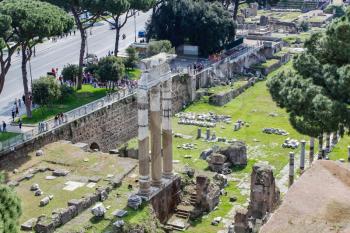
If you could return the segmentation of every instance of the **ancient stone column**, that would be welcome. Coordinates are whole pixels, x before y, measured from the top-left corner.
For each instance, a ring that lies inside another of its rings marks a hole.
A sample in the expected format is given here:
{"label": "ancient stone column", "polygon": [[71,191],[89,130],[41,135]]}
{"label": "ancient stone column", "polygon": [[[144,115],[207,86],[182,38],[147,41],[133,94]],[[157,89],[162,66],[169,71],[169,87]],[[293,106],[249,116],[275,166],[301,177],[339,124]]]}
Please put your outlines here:
{"label": "ancient stone column", "polygon": [[149,175],[150,171],[149,166],[149,143],[148,120],[148,111],[149,107],[147,90],[143,89],[138,89],[137,95],[138,107],[138,145],[139,167],[139,178],[140,194],[145,195],[149,194],[150,190],[150,179]]}
{"label": "ancient stone column", "polygon": [[330,151],[330,142],[331,144],[330,137],[330,133],[327,133],[326,136],[326,153],[329,153]]}
{"label": "ancient stone column", "polygon": [[160,84],[159,84],[151,88],[150,95],[150,120],[151,142],[151,163],[152,181],[152,185],[157,186],[161,185],[162,168],[161,147],[161,113],[160,106],[161,108],[160,99]]}
{"label": "ancient stone column", "polygon": [[295,153],[291,152],[289,154],[290,159],[289,162],[289,187],[293,184],[294,180],[294,154]]}
{"label": "ancient stone column", "polygon": [[171,178],[173,175],[173,170],[172,172],[173,166],[172,161],[173,156],[172,145],[172,127],[171,122],[172,100],[172,95],[171,90],[172,80],[168,80],[162,83],[162,105],[163,109],[162,128],[162,134],[163,156],[163,176],[166,178]]}
{"label": "ancient stone column", "polygon": [[300,169],[303,170],[304,170],[305,164],[305,148],[306,142],[307,141],[303,140],[301,142],[301,147],[300,162]]}
{"label": "ancient stone column", "polygon": [[311,167],[312,162],[313,164],[314,156],[314,142],[315,138],[314,137],[310,137],[310,144],[309,159],[309,164]]}
{"label": "ancient stone column", "polygon": [[206,130],[206,140],[210,140],[210,130],[208,127]]}
{"label": "ancient stone column", "polygon": [[200,139],[201,137],[201,128],[198,128],[197,131],[197,139]]}

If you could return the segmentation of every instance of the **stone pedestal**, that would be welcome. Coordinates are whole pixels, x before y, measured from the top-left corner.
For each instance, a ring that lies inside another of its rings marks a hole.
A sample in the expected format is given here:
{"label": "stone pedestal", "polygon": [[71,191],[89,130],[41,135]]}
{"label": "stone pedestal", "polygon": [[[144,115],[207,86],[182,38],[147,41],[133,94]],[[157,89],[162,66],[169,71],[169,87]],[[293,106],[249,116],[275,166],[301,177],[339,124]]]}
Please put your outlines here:
{"label": "stone pedestal", "polygon": [[140,194],[144,195],[148,195],[150,191],[150,179],[149,175],[150,171],[149,166],[149,147],[148,124],[148,107],[149,109],[147,90],[142,89],[138,89],[138,131],[139,165],[139,176]]}
{"label": "stone pedestal", "polygon": [[152,185],[155,186],[161,186],[162,169],[161,146],[161,115],[160,106],[161,108],[160,101],[160,85],[158,84],[151,89],[150,96],[150,120],[151,142],[151,163]]}
{"label": "stone pedestal", "polygon": [[167,178],[171,178],[173,175],[173,167],[172,160],[173,156],[172,145],[172,133],[171,118],[172,104],[171,106],[172,97],[171,90],[172,80],[168,80],[163,83],[162,88],[162,102],[163,112],[162,127],[162,131],[163,159],[163,176]]}
{"label": "stone pedestal", "polygon": [[289,162],[289,188],[294,182],[294,153],[292,152],[289,153],[289,159],[290,157]]}
{"label": "stone pedestal", "polygon": [[202,133],[201,128],[198,128],[197,131],[197,139],[200,139],[202,137],[201,134]]}

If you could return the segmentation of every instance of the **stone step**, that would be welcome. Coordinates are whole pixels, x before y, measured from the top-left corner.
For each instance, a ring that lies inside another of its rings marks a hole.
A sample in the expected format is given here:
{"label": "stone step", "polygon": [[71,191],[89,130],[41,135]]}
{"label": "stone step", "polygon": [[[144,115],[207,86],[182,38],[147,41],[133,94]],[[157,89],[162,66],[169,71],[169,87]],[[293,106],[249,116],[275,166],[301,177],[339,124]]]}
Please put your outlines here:
{"label": "stone step", "polygon": [[171,227],[173,229],[171,230],[178,231],[185,231],[187,228],[187,226],[183,228],[184,227],[180,227],[175,225],[170,224],[166,224],[167,227]]}
{"label": "stone step", "polygon": [[174,215],[179,218],[186,219],[186,220],[190,217],[188,215],[176,214]]}

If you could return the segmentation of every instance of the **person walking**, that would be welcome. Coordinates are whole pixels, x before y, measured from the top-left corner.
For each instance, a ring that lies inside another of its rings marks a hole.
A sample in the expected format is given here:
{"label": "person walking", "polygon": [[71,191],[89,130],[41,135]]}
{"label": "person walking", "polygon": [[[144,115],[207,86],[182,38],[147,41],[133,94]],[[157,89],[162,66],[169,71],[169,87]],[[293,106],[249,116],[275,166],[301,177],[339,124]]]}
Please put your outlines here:
{"label": "person walking", "polygon": [[21,99],[19,97],[18,101],[18,105],[20,109],[21,107]]}
{"label": "person walking", "polygon": [[15,106],[15,111],[17,117],[19,114],[19,109],[17,103]]}
{"label": "person walking", "polygon": [[22,122],[20,117],[19,119],[19,127],[20,131],[22,127]]}
{"label": "person walking", "polygon": [[14,123],[15,117],[15,109],[12,109],[12,120]]}
{"label": "person walking", "polygon": [[2,124],[3,132],[6,132],[6,125],[5,121],[2,121]]}

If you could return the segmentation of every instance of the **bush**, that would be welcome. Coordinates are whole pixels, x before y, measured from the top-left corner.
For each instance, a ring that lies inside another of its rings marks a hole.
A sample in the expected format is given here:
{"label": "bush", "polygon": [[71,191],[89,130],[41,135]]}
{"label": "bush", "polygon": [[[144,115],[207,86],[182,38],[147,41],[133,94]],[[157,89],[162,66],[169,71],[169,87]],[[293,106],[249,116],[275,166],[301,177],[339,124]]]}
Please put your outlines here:
{"label": "bush", "polygon": [[345,15],[345,11],[343,6],[333,5],[328,5],[324,11],[324,12],[328,14],[332,14],[335,13],[334,16],[336,18],[340,17],[344,15]]}
{"label": "bush", "polygon": [[168,40],[160,40],[158,41],[151,41],[148,46],[147,49],[147,56],[152,56],[158,54],[162,52],[169,53],[174,53],[175,51],[175,50],[172,46],[171,42]]}
{"label": "bush", "polygon": [[139,57],[136,49],[135,48],[130,46],[130,47],[127,48],[126,51],[128,55],[128,57],[126,58],[124,63],[126,68],[132,69],[136,68],[139,60]]}
{"label": "bush", "polygon": [[309,23],[307,21],[303,20],[302,23],[301,21],[299,26],[303,32],[307,32],[309,29]]}
{"label": "bush", "polygon": [[92,64],[88,64],[84,70],[85,74],[86,73],[94,74],[98,68],[98,65],[94,63],[90,63]]}
{"label": "bush", "polygon": [[120,80],[125,74],[125,67],[122,59],[114,56],[109,56],[102,58],[98,63],[98,68],[97,66],[96,74],[99,80],[103,82],[114,82]]}
{"label": "bush", "polygon": [[64,100],[65,100],[71,96],[74,92],[74,91],[73,87],[71,87],[65,84],[61,85],[60,86],[61,95],[60,98],[59,98],[61,102]]}
{"label": "bush", "polygon": [[61,97],[61,89],[59,83],[54,79],[50,77],[42,77],[37,80],[33,81],[32,91],[33,97],[33,101],[38,104],[43,106],[46,105],[51,105]]}
{"label": "bush", "polygon": [[74,64],[69,64],[65,66],[62,71],[62,74],[64,81],[70,81],[75,82],[77,77],[78,77],[79,73],[79,66]]}

